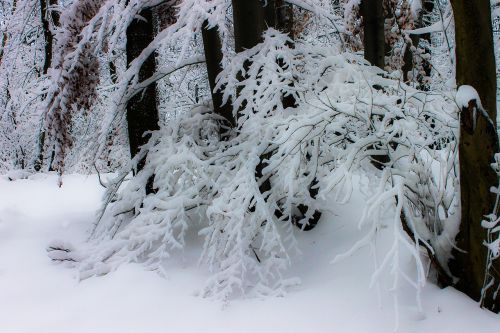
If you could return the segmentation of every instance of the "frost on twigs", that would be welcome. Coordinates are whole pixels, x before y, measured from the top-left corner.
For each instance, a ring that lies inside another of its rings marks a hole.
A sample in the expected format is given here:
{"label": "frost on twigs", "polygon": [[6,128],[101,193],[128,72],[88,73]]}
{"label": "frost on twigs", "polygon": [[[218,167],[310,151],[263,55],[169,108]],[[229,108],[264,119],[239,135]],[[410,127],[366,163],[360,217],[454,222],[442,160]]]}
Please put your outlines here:
{"label": "frost on twigs", "polygon": [[56,48],[61,51],[54,57],[50,75],[52,83],[47,92],[46,101],[45,121],[48,134],[48,138],[45,149],[54,149],[54,159],[52,167],[62,173],[64,168],[64,159],[66,152],[73,144],[70,129],[71,119],[77,109],[89,109],[96,95],[96,89],[99,79],[99,63],[97,59],[97,52],[94,33],[102,23],[97,23],[94,16],[99,12],[104,0],[76,0],[60,17],[61,26],[56,37]]}
{"label": "frost on twigs", "polygon": [[487,237],[483,244],[487,247],[488,251],[485,276],[481,293],[480,303],[482,306],[489,290],[493,288],[493,299],[496,299],[500,290],[500,281],[495,277],[497,274],[491,270],[494,270],[493,263],[500,258],[500,218],[498,214],[500,199],[500,153],[495,153],[495,162],[491,164],[491,166],[497,174],[499,181],[497,187],[492,187],[490,191],[496,195],[495,205],[491,214],[487,215],[481,223],[483,228],[487,229]]}
{"label": "frost on twigs", "polygon": [[[55,55],[52,67],[49,71],[51,84],[45,88],[44,126],[47,131],[47,137],[45,141],[45,155],[49,156],[53,153],[52,167],[62,173],[65,167],[66,159],[74,143],[74,139],[71,126],[76,113],[95,110],[96,99],[101,92],[98,88],[106,89],[108,98],[104,99],[106,114],[102,122],[97,140],[92,140],[82,154],[86,156],[94,155],[90,165],[104,153],[109,132],[121,125],[128,100],[149,85],[168,75],[178,67],[184,67],[194,63],[200,63],[203,59],[198,56],[194,56],[195,61],[186,61],[186,55],[191,53],[193,40],[205,20],[212,25],[218,25],[220,29],[224,48],[228,48],[227,24],[224,20],[228,5],[228,0],[207,1],[203,0],[185,0],[176,10],[175,22],[159,32],[154,39],[128,67],[126,71],[119,71],[115,77],[112,85],[104,87],[99,86],[101,75],[99,65],[123,61],[125,32],[127,28],[143,9],[163,2],[155,0],[75,0],[61,15],[61,26],[56,35],[56,47],[58,51]],[[178,56],[170,68],[160,68],[155,75],[140,82],[139,73],[142,64],[155,52],[167,44],[175,46]],[[175,1],[170,1],[169,5],[176,5]]]}

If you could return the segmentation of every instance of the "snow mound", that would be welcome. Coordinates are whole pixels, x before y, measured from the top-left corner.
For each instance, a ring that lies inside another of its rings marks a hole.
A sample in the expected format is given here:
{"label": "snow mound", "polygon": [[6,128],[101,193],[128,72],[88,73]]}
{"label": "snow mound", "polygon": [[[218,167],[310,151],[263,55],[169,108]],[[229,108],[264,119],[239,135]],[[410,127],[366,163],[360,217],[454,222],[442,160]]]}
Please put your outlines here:
{"label": "snow mound", "polygon": [[463,85],[458,88],[456,95],[456,102],[460,109],[467,108],[469,107],[469,102],[475,100],[480,109],[482,109],[483,108],[481,102],[481,100],[477,91],[475,88],[469,85]]}

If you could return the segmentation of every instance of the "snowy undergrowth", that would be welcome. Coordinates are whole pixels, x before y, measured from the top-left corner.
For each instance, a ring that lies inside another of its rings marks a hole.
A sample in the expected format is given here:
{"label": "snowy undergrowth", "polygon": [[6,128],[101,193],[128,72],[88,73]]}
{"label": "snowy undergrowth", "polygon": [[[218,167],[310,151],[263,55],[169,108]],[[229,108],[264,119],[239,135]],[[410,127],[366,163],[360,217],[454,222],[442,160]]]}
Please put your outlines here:
{"label": "snowy undergrowth", "polygon": [[[290,46],[291,40],[271,28],[265,34],[264,42],[235,56],[219,76],[218,83],[226,100],[231,100],[239,123],[226,139],[220,140],[217,128],[223,121],[203,107],[195,107],[191,116],[172,121],[153,135],[149,143],[116,180],[110,182],[99,218],[93,229],[87,250],[81,249],[78,265],[82,278],[108,273],[126,262],[139,262],[154,270],[163,270],[163,260],[185,248],[185,234],[194,228],[204,240],[200,262],[213,273],[200,294],[226,301],[238,295],[283,295],[288,287],[297,284],[297,279],[288,277],[287,270],[294,265],[290,255],[301,250],[296,243],[296,233],[291,222],[294,210],[301,204],[309,207],[301,223],[306,223],[316,210],[327,212],[329,205],[324,202],[332,193],[338,203],[349,203],[353,189],[353,175],[365,173],[370,182],[363,214],[358,222],[364,231],[349,251],[336,259],[346,258],[364,246],[371,247],[375,265],[371,283],[375,286],[384,272],[390,272],[394,290],[407,282],[416,289],[418,296],[426,280],[426,254],[437,263],[447,261],[456,229],[453,220],[456,178],[456,146],[457,110],[455,102],[446,96],[416,90],[374,67],[369,66],[361,57],[334,48]],[[378,257],[374,249],[379,231],[387,227],[392,230],[391,246]],[[409,254],[415,261],[415,272],[411,276],[400,268],[403,254]],[[144,157],[147,165],[129,181],[122,183],[128,173]],[[293,109],[283,107],[282,97],[293,95],[298,107]],[[382,217],[388,206],[397,208],[389,223]],[[154,174],[154,193],[146,195],[145,186]],[[260,190],[267,179],[271,185],[271,190]],[[255,177],[260,163],[263,177]],[[318,197],[311,195],[311,188],[319,191]],[[389,156],[384,162],[379,156]],[[373,164],[384,167],[379,171]]]}

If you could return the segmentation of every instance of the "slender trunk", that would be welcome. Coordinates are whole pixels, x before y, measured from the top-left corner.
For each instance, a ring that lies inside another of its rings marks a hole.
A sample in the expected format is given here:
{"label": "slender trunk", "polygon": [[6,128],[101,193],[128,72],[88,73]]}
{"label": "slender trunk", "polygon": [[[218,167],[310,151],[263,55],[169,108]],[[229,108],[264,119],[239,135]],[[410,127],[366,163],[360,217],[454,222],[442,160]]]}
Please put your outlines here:
{"label": "slender trunk", "polygon": [[7,41],[7,33],[5,32],[1,32],[1,37],[0,35],[1,40],[0,45],[0,65],[2,62],[3,55],[4,53],[4,49],[6,45]]}
{"label": "slender trunk", "polygon": [[53,0],[40,0],[40,12],[42,27],[44,38],[44,57],[43,74],[47,74],[47,72],[50,67],[52,62],[53,48],[53,42],[54,40],[49,19],[49,12],[51,18],[54,25],[58,25],[59,17],[58,13],[55,11],[50,11],[49,6],[53,6],[57,4],[57,1]]}
{"label": "slender trunk", "polygon": [[363,18],[364,36],[363,40],[364,50],[364,56],[372,65],[377,66],[383,69],[385,65],[385,49],[384,26],[384,19],[383,0],[362,0],[361,5],[361,15]]}
{"label": "slender trunk", "polygon": [[285,33],[289,34],[290,38],[294,39],[293,27],[294,23],[293,18],[293,6],[287,3],[283,0],[276,0],[276,18],[277,16],[276,23],[277,29]]}
{"label": "slender trunk", "polygon": [[264,7],[264,15],[265,27],[272,27],[284,33],[288,33],[292,38],[293,20],[293,6],[285,2],[285,0],[267,0],[267,3]]}
{"label": "slender trunk", "polygon": [[265,26],[266,28],[271,27],[276,28],[277,26],[277,13],[276,9],[278,0],[267,0],[267,2],[265,6],[264,7],[264,16]]}
{"label": "slender trunk", "polygon": [[[498,180],[490,165],[493,161],[494,154],[498,152],[498,142],[495,128],[478,112],[477,127],[469,126],[472,108],[478,107],[478,101],[471,101],[469,106],[461,110],[461,124],[459,150],[460,167],[461,221],[460,229],[456,239],[456,246],[463,251],[454,251],[454,259],[449,263],[452,272],[459,280],[455,287],[474,299],[479,301],[486,271],[487,249],[483,244],[487,236],[486,230],[481,226],[481,220],[494,209],[495,196],[489,191],[491,187],[496,185]],[[492,121],[496,121],[496,77],[490,6],[490,0],[451,0],[455,20],[456,48],[456,77],[458,85],[472,85],[478,92],[483,106]],[[499,287],[500,273],[500,261],[489,271],[496,279],[494,286],[487,291],[484,304],[488,308],[494,311],[500,310],[500,297],[494,298],[493,292]]]}
{"label": "slender trunk", "polygon": [[[384,30],[385,19],[384,14],[383,0],[362,0],[361,2],[360,13],[363,18],[363,34],[364,58],[370,62],[373,65],[383,69],[385,65],[385,54],[386,48]],[[383,169],[385,163],[389,162],[389,155],[373,155],[371,157],[373,165],[379,169]]]}
{"label": "slender trunk", "polygon": [[[134,157],[139,151],[141,146],[147,143],[149,136],[144,136],[144,132],[157,130],[159,118],[156,101],[156,87],[153,83],[145,89],[143,93],[138,94],[131,98],[127,105],[127,116],[129,139],[131,157]],[[127,59],[129,65],[149,44],[154,39],[153,30],[152,13],[150,9],[145,9],[140,14],[143,19],[135,19],[127,29],[127,43],[126,47]],[[155,74],[156,67],[154,53],[143,64],[139,72],[139,80],[143,80]]]}
{"label": "slender trunk", "polygon": [[[159,116],[157,107],[156,84],[151,84],[141,93],[134,96],[128,101],[127,108],[127,116],[129,143],[131,156],[132,158],[139,152],[141,147],[149,141],[150,135],[145,135],[145,132],[159,130]],[[126,51],[127,55],[127,63],[129,64],[140,55],[143,50],[150,44],[154,38],[154,30],[152,13],[151,9],[145,9],[140,12],[141,19],[134,19],[127,29],[126,33],[127,37]],[[141,81],[155,74],[156,67],[154,52],[143,64],[139,72],[139,80]],[[146,193],[149,194],[154,192],[153,184],[154,180],[154,174],[148,181],[146,185]],[[145,159],[138,162],[137,171],[139,171],[145,166]]]}
{"label": "slender trunk", "polygon": [[[40,15],[44,39],[44,62],[42,72],[45,76],[47,74],[48,70],[52,65],[54,36],[52,32],[49,17],[51,18],[53,25],[59,25],[59,15],[56,11],[50,10],[49,6],[53,6],[57,4],[57,0],[40,0]],[[34,167],[35,171],[40,171],[43,164],[43,148],[45,144],[45,139],[46,133],[42,125],[38,139],[38,152],[37,157],[34,163]],[[49,171],[52,171],[52,167],[50,163]]]}
{"label": "slender trunk", "polygon": [[264,17],[265,27],[271,27],[276,29],[284,33],[289,34],[290,38],[293,38],[293,6],[285,2],[285,0],[267,0],[267,4],[263,7],[264,9]]}
{"label": "slender trunk", "polygon": [[[229,127],[235,127],[236,123],[232,111],[232,107],[229,102],[223,105],[223,97],[221,91],[215,91],[216,79],[217,75],[222,71],[222,62],[223,58],[221,41],[216,27],[208,27],[208,23],[206,21],[203,26],[202,33],[205,56],[208,76],[210,89],[212,97],[214,112],[227,120]],[[221,131],[221,135],[224,136],[227,132],[222,126]]]}
{"label": "slender trunk", "polygon": [[265,26],[264,13],[262,4],[260,0],[232,0],[235,43],[236,52],[240,52],[253,47],[262,41],[262,36]]}

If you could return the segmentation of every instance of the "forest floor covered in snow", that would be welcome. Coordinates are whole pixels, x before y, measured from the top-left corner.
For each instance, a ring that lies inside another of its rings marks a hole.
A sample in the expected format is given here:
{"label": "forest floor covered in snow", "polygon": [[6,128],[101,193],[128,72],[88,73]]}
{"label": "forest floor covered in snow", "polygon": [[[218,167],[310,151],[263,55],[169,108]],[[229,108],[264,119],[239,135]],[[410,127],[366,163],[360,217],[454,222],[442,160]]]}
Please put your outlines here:
{"label": "forest floor covered in snow", "polygon": [[[100,203],[100,197],[103,191],[96,176],[64,175],[62,188],[57,187],[57,176],[38,174],[26,179],[10,181],[4,177],[0,179],[0,333],[61,333],[194,332],[240,333],[247,332],[291,333],[296,332],[318,333],[325,332],[392,332],[396,324],[396,318],[393,295],[399,299],[399,332],[498,332],[500,328],[500,316],[478,308],[477,304],[452,288],[442,290],[428,282],[421,295],[423,312],[418,311],[414,289],[409,285],[402,285],[396,293],[390,291],[390,277],[383,278],[379,294],[376,288],[369,288],[374,263],[367,248],[359,251],[347,260],[331,265],[332,258],[351,247],[363,234],[356,226],[365,200],[360,192],[355,192],[350,204],[329,206],[333,213],[324,215],[318,226],[312,231],[299,233],[297,237],[302,254],[294,257],[294,263],[288,274],[300,278],[302,282],[284,297],[259,299],[236,299],[225,306],[218,302],[197,297],[196,292],[210,275],[198,263],[202,240],[194,233],[189,236],[186,250],[172,257],[166,269],[166,277],[146,270],[137,264],[124,265],[112,274],[79,281],[75,270],[51,262],[45,250],[53,240],[62,240],[75,244],[84,241]],[[412,259],[401,259],[410,276],[415,268]],[[388,245],[384,240],[384,234],[383,230],[378,245],[381,249]]]}

